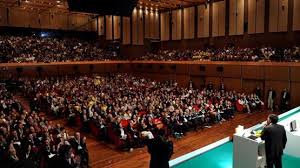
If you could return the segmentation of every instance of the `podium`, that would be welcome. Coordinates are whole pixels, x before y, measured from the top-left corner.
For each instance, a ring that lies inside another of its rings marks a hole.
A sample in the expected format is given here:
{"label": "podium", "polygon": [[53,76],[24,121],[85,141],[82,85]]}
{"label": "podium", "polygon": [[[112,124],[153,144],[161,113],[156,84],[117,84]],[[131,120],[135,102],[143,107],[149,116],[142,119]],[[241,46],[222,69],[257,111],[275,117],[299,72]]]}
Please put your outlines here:
{"label": "podium", "polygon": [[233,168],[264,168],[266,164],[265,149],[264,141],[263,141],[259,138],[258,138],[251,134],[249,133],[243,132],[238,134],[234,134],[233,139],[233,146],[234,150],[233,157]]}

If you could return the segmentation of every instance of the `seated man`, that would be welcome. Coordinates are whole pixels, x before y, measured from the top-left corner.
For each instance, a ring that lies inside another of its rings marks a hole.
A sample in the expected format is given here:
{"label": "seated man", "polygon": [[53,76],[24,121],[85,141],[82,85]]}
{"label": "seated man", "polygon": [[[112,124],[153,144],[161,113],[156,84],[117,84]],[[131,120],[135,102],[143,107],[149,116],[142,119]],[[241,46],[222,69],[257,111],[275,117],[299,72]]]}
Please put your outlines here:
{"label": "seated man", "polygon": [[86,143],[86,137],[81,138],[80,133],[78,132],[76,132],[74,136],[74,138],[70,139],[70,143],[72,147],[75,151],[75,154],[80,155],[81,159],[81,165],[84,166],[82,165],[88,166],[89,157],[87,148]]}

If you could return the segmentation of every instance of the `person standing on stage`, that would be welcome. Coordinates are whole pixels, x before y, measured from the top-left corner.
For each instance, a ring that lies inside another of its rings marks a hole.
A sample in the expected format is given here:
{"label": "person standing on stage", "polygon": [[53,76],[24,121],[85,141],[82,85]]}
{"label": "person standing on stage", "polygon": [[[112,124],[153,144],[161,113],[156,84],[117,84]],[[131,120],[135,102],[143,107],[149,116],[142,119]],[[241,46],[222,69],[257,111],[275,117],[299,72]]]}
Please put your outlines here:
{"label": "person standing on stage", "polygon": [[141,135],[148,138],[147,142],[148,152],[151,155],[150,166],[148,167],[153,168],[169,168],[169,161],[173,153],[173,143],[167,139],[167,137],[164,132],[165,131],[161,129],[159,130],[158,131],[158,135],[154,137],[152,133],[151,132],[141,133],[145,135]]}
{"label": "person standing on stage", "polygon": [[267,123],[263,129],[261,136],[261,140],[265,140],[265,148],[266,154],[267,168],[273,168],[274,164],[276,168],[282,168],[282,159],[283,151],[286,145],[287,141],[286,132],[284,127],[280,125],[277,124],[278,120],[278,116],[274,114],[270,114],[267,119]]}
{"label": "person standing on stage", "polygon": [[268,109],[272,111],[274,111],[274,106],[276,95],[276,93],[274,89],[272,88],[271,87],[269,91],[268,89]]}

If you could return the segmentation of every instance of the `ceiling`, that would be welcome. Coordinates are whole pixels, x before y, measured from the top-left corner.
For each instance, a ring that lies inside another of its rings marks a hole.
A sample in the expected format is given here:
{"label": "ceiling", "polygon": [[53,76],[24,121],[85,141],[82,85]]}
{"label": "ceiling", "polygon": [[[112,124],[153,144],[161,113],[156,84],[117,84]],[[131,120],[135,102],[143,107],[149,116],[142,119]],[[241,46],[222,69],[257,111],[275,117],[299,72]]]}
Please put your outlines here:
{"label": "ceiling", "polygon": [[[0,0],[0,7],[4,7],[21,8],[29,10],[36,10],[40,12],[48,11],[55,12],[69,12],[68,7],[67,0]],[[183,7],[192,6],[203,3],[204,3],[208,0],[139,0],[138,5],[138,7],[142,7],[144,10],[147,6],[147,9],[160,10],[174,9]]]}

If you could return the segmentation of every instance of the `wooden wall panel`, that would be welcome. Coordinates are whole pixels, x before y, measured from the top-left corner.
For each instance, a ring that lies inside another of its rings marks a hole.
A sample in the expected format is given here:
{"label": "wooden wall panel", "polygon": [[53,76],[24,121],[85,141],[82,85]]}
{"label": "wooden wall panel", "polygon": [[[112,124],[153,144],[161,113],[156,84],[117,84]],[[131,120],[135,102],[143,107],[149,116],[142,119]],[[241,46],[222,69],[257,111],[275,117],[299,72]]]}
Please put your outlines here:
{"label": "wooden wall panel", "polygon": [[[234,90],[238,92],[241,92],[242,90],[242,86],[241,79],[237,78],[223,78],[223,81],[225,85],[225,88],[228,90]],[[221,84],[217,85],[217,88],[221,87],[220,86],[220,85]]]}
{"label": "wooden wall panel", "polygon": [[1,7],[0,8],[0,26],[6,26],[7,24],[7,8]]}
{"label": "wooden wall panel", "polygon": [[137,31],[138,29],[137,36],[137,40],[138,38],[137,45],[143,45],[144,43],[144,22],[143,11],[141,8],[138,13],[137,28],[138,26]]}
{"label": "wooden wall panel", "polygon": [[245,79],[264,79],[264,66],[257,66],[245,65],[243,66],[242,67],[242,78]]}
{"label": "wooden wall panel", "polygon": [[40,28],[45,29],[50,27],[50,13],[46,12],[39,14],[40,24]]}
{"label": "wooden wall panel", "polygon": [[161,41],[166,41],[170,40],[170,22],[169,24],[170,19],[169,14],[168,12],[163,12],[165,13],[161,13],[161,25],[160,23],[161,27]]}
{"label": "wooden wall panel", "polygon": [[265,0],[248,0],[248,33],[251,34],[260,33],[264,33],[265,8]]}
{"label": "wooden wall panel", "polygon": [[189,76],[185,75],[176,75],[176,82],[177,82],[179,87],[188,87],[189,86],[190,78]]}
{"label": "wooden wall panel", "polygon": [[76,25],[75,24],[73,25],[68,25],[68,16],[66,14],[62,14],[56,13],[58,14],[52,14],[53,16],[53,20],[52,17],[51,18],[52,20],[51,21],[52,25],[54,23],[53,27],[55,28],[53,29],[65,29],[63,30],[70,29],[68,28],[74,29]]}
{"label": "wooden wall panel", "polygon": [[184,8],[183,11],[183,17],[184,31],[183,29],[184,33],[183,33],[184,35],[184,39],[192,39],[194,38],[195,26],[195,7],[191,7],[187,8]]}
{"label": "wooden wall panel", "polygon": [[105,29],[104,16],[99,16],[97,20],[98,20],[98,34],[99,36],[104,35]]}
{"label": "wooden wall panel", "polygon": [[[261,89],[262,91],[264,88],[264,82],[263,80],[247,79],[243,79],[242,82],[242,91],[249,94],[250,93],[254,93],[254,89],[255,90],[258,85]],[[263,95],[264,95],[264,93],[260,93]]]}
{"label": "wooden wall panel", "polygon": [[229,0],[229,35],[236,35],[237,27],[237,0]]}
{"label": "wooden wall panel", "polygon": [[277,0],[279,1],[278,16],[279,14],[278,21],[278,32],[286,32],[288,29],[288,12],[289,8],[287,7],[289,7],[288,2],[289,4],[289,0]]}
{"label": "wooden wall panel", "polygon": [[300,82],[300,75],[299,77],[300,71],[300,67],[298,66],[294,66],[296,67],[291,67],[290,69],[291,73],[290,71],[291,76],[290,74],[290,80],[294,82]]}
{"label": "wooden wall panel", "polygon": [[223,70],[223,75],[224,77],[237,78],[241,78],[241,66],[239,65],[224,65],[223,68],[224,72]]}
{"label": "wooden wall panel", "polygon": [[205,7],[205,5],[201,5],[197,7],[198,12],[198,16],[197,21],[198,19],[198,23],[197,30],[198,28],[197,34],[198,32],[197,36],[198,38],[209,37],[209,6]]}
{"label": "wooden wall panel", "polygon": [[112,22],[113,16],[111,15],[107,15],[106,17],[105,15],[105,20],[106,24],[105,28],[106,36],[106,40],[113,40],[113,31],[112,33],[113,26]]}
{"label": "wooden wall panel", "polygon": [[252,34],[256,33],[256,0],[248,0],[248,34]]}
{"label": "wooden wall panel", "polygon": [[225,1],[227,0],[222,1],[218,2],[219,4],[219,11],[218,15],[219,23],[219,36],[225,36],[225,26],[226,22],[225,24],[226,12],[226,5]]}
{"label": "wooden wall panel", "polygon": [[291,106],[294,107],[298,107],[300,104],[300,96],[299,92],[300,88],[300,82],[293,82],[292,81],[290,90],[291,98]]}
{"label": "wooden wall panel", "polygon": [[266,66],[265,69],[265,79],[268,80],[284,80],[288,81],[289,79],[289,67],[281,66]]}
{"label": "wooden wall panel", "polygon": [[256,33],[264,33],[265,12],[265,0],[257,0],[256,3]]}
{"label": "wooden wall panel", "polygon": [[212,36],[215,37],[219,35],[219,18],[218,20],[219,16],[219,9],[218,11],[219,7],[218,8],[219,4],[220,3],[215,2],[211,5],[213,6],[212,9]]}
{"label": "wooden wall panel", "polygon": [[225,34],[225,20],[226,14],[225,5],[225,1],[221,1],[217,2],[214,2],[213,5],[213,14],[212,20],[213,18],[212,32],[212,36],[215,37],[220,36],[224,36]]}
{"label": "wooden wall panel", "polygon": [[293,10],[293,28],[294,32],[296,30],[300,30],[300,18],[299,20],[300,16],[300,11],[299,13],[300,9],[300,1],[298,0],[293,0],[294,7]]}
{"label": "wooden wall panel", "polygon": [[220,88],[220,84],[222,80],[222,78],[218,77],[206,77],[205,82],[205,86],[206,86],[211,82],[214,86],[214,88],[219,89]]}
{"label": "wooden wall panel", "polygon": [[279,14],[278,16],[279,1],[277,0],[270,0],[269,2],[270,6],[269,11],[269,31],[272,32],[278,32],[278,18]]}
{"label": "wooden wall panel", "polygon": [[122,17],[123,25],[123,30],[122,30],[123,32],[122,37],[123,35],[122,40],[122,44],[126,45],[129,44],[130,44],[131,40],[130,42],[131,38],[130,25],[130,17]]}
{"label": "wooden wall panel", "polygon": [[159,15],[158,11],[155,11],[153,15],[154,15],[154,37],[153,35],[154,39],[159,39],[160,37],[160,26],[159,19]]}
{"label": "wooden wall panel", "polygon": [[245,0],[237,0],[237,22],[236,35],[240,35],[244,34],[244,23],[245,7]]}
{"label": "wooden wall panel", "polygon": [[132,44],[136,45],[138,41],[138,35],[137,37],[138,28],[138,24],[137,22],[138,18],[137,14],[138,16],[138,10],[135,8],[132,13]]}
{"label": "wooden wall panel", "polygon": [[145,19],[144,17],[145,21],[145,38],[150,38],[150,32],[151,26],[150,28],[151,23],[150,12],[147,10],[145,10],[145,15],[144,13]]}
{"label": "wooden wall panel", "polygon": [[272,32],[282,32],[287,31],[288,19],[288,0],[270,0],[269,3],[270,3],[269,16],[269,31]]}
{"label": "wooden wall panel", "polygon": [[121,38],[121,31],[120,33],[121,29],[121,17],[119,16],[113,16],[113,22],[114,36],[113,35],[115,41],[116,40]]}
{"label": "wooden wall panel", "polygon": [[[28,11],[27,11],[23,9],[19,9],[21,8],[17,9],[16,8],[14,9],[10,8],[9,11],[9,24],[10,26],[21,27],[29,27],[28,22],[29,22]],[[22,17],[22,18],[20,17],[21,15]]]}
{"label": "wooden wall panel", "polygon": [[172,40],[181,40],[182,38],[182,10],[180,9],[176,10],[173,10],[172,13],[172,22],[171,20],[172,28]]}

